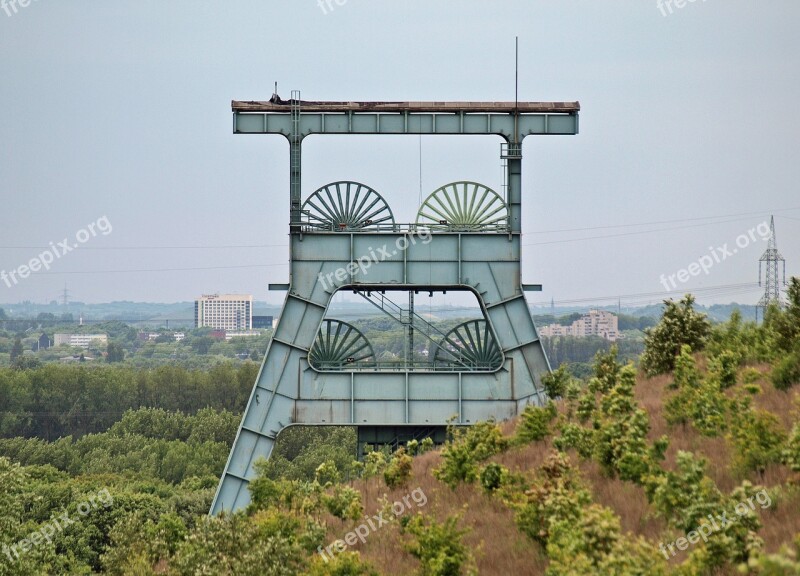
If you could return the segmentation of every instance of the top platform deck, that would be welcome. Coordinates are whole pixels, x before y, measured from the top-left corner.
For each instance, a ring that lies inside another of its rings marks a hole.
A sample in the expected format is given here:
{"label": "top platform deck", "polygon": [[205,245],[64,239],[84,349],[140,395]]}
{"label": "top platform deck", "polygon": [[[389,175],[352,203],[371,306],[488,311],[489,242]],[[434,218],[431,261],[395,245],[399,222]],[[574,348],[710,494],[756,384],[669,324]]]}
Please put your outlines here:
{"label": "top platform deck", "polygon": [[[418,102],[388,102],[374,101],[362,102],[306,101],[300,100],[301,113],[336,113],[359,112],[385,113],[464,113],[551,114],[555,113],[568,114],[577,114],[580,110],[580,102]],[[273,97],[270,101],[232,101],[232,111],[242,113],[289,113],[291,109],[291,101]]]}

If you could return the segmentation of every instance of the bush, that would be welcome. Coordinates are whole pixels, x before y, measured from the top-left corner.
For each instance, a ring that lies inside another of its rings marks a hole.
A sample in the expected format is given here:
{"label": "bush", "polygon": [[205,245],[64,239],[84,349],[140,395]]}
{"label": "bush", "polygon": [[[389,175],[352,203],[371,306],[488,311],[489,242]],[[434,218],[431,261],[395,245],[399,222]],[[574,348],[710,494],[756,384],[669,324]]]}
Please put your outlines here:
{"label": "bush", "polygon": [[384,472],[384,479],[387,487],[394,488],[406,486],[411,478],[412,474],[412,467],[413,459],[402,446],[394,454]]}
{"label": "bush", "polygon": [[645,340],[645,350],[641,358],[641,366],[645,373],[651,376],[669,372],[674,368],[676,358],[680,353],[683,346],[688,345],[692,351],[702,350],[710,330],[710,323],[704,314],[696,312],[693,307],[695,299],[688,293],[679,303],[669,300],[665,302],[665,308],[661,320],[655,328],[646,331]]}
{"label": "bush", "polygon": [[526,407],[521,416],[515,432],[515,441],[518,443],[528,443],[540,441],[547,437],[550,433],[549,424],[557,417],[557,410],[555,405],[552,401],[548,401],[547,405],[543,407],[530,404]]}
{"label": "bush", "polygon": [[669,424],[684,424],[691,422],[701,435],[715,437],[726,429],[726,416],[728,409],[728,403],[720,388],[720,380],[717,375],[711,374],[703,378],[697,369],[689,347],[684,345],[675,365],[674,380],[672,387],[677,388],[677,393],[666,400],[664,404],[665,418]]}
{"label": "bush", "polygon": [[771,413],[750,408],[750,398],[740,397],[735,402],[736,409],[730,411],[735,416],[729,436],[734,448],[734,469],[741,473],[756,471],[762,476],[768,464],[781,462],[783,445],[788,437],[777,417]]}
{"label": "bush", "polygon": [[775,387],[780,390],[786,390],[796,384],[800,383],[800,349],[783,357],[774,367],[771,374],[771,379]]}
{"label": "bush", "polygon": [[485,492],[492,493],[501,487],[505,479],[508,475],[508,469],[501,465],[496,463],[489,463],[481,470],[480,477],[480,483]]}
{"label": "bush", "polygon": [[554,525],[563,521],[572,522],[577,521],[583,508],[591,503],[591,496],[579,480],[578,473],[570,464],[568,456],[555,452],[550,454],[541,469],[531,489],[525,492],[525,500],[516,506],[515,520],[520,530],[534,541],[546,546]]}
{"label": "bush", "polygon": [[360,492],[348,486],[336,485],[333,489],[331,493],[323,494],[322,501],[329,513],[343,521],[348,519],[355,520],[361,517],[363,513],[363,509]]}
{"label": "bush", "polygon": [[448,444],[442,449],[442,464],[434,470],[434,476],[454,489],[461,482],[472,483],[478,478],[478,472],[477,463],[508,448],[508,440],[504,438],[500,429],[494,421],[485,421],[466,428],[459,428],[451,427],[448,431],[449,439]]}
{"label": "bush", "polygon": [[573,379],[565,364],[562,364],[556,371],[549,373],[542,377],[542,384],[547,395],[551,399],[563,397],[572,379]]}
{"label": "bush", "polygon": [[789,468],[795,472],[800,472],[800,423],[796,423],[793,427],[785,448],[782,453],[782,460]]}
{"label": "bush", "polygon": [[371,566],[360,559],[360,555],[356,552],[345,551],[341,553],[336,554],[328,560],[324,559],[318,555],[315,556],[310,565],[307,576],[380,576]]}
{"label": "bush", "polygon": [[472,559],[467,547],[463,542],[463,537],[469,531],[457,528],[460,517],[456,515],[448,517],[444,522],[440,523],[433,519],[429,519],[419,512],[406,523],[405,531],[413,537],[412,541],[406,545],[407,549],[412,555],[420,560],[420,576],[460,576],[465,569],[470,567]]}

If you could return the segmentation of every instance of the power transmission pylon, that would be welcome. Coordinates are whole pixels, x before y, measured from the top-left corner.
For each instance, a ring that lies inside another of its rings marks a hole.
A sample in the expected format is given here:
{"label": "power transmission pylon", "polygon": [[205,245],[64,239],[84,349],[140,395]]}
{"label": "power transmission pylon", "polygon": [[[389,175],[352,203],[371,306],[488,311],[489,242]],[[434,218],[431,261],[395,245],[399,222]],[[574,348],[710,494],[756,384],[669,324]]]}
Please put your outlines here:
{"label": "power transmission pylon", "polygon": [[[774,226],[774,217],[771,217],[770,224],[770,235],[767,248],[759,260],[759,286],[762,286],[762,269],[761,262],[765,263],[765,269],[764,280],[765,291],[758,303],[756,307],[756,321],[758,321],[758,311],[762,308],[762,318],[765,317],[766,311],[771,304],[776,304],[782,306],[781,286],[786,286],[785,273],[785,260],[778,250]],[[782,264],[783,270],[782,284],[781,284],[779,272],[779,264]]]}

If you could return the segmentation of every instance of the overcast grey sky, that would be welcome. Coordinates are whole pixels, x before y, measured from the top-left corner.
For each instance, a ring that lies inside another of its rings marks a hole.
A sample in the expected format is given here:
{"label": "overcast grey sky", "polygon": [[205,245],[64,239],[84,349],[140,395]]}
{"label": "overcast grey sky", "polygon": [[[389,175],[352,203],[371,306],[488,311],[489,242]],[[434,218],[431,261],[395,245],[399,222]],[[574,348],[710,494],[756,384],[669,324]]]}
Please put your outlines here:
{"label": "overcast grey sky", "polygon": [[[66,282],[76,300],[188,301],[203,292],[244,292],[278,303],[284,295],[266,292],[267,283],[288,281],[288,146],[282,137],[231,134],[231,99],[268,99],[277,80],[282,97],[299,88],[305,100],[514,100],[514,35],[520,36],[520,100],[580,100],[580,136],[527,138],[524,150],[523,281],[546,287],[530,301],[568,300],[648,293],[627,302],[656,301],[669,295],[659,280],[697,261],[775,214],[779,244],[791,272],[800,273],[800,166],[797,142],[800,126],[800,40],[797,33],[800,5],[795,1],[711,0],[659,7],[656,0],[454,2],[349,0],[324,13],[315,0],[140,1],[38,0],[0,13],[0,270],[11,271],[104,217],[111,227],[17,284],[0,282],[0,302],[55,300]],[[420,142],[417,137],[314,138],[305,141],[303,195],[332,180],[350,179],[365,182],[385,195],[399,222],[413,221],[419,201]],[[426,193],[451,180],[476,180],[500,190],[499,139],[484,137],[422,138],[422,189]],[[763,242],[749,244],[671,292],[756,281]],[[702,302],[756,302],[757,291],[741,294],[705,293]]]}

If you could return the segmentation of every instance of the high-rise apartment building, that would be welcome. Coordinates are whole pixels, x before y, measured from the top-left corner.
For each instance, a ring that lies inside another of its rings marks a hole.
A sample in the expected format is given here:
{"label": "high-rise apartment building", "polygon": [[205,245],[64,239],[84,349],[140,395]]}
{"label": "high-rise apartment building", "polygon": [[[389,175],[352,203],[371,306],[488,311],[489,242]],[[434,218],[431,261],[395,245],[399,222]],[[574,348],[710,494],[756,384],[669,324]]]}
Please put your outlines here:
{"label": "high-rise apartment building", "polygon": [[611,341],[615,341],[624,337],[619,333],[618,326],[618,319],[616,315],[606,311],[590,310],[589,314],[585,314],[579,319],[574,321],[571,326],[562,326],[558,324],[552,324],[542,327],[539,331],[540,335],[545,337],[566,336],[586,337],[589,336],[598,336]]}
{"label": "high-rise apartment building", "polygon": [[247,330],[252,330],[253,295],[229,294],[213,294],[211,295],[204,295],[195,301],[195,328],[210,326],[217,330],[232,330],[236,331]]}

